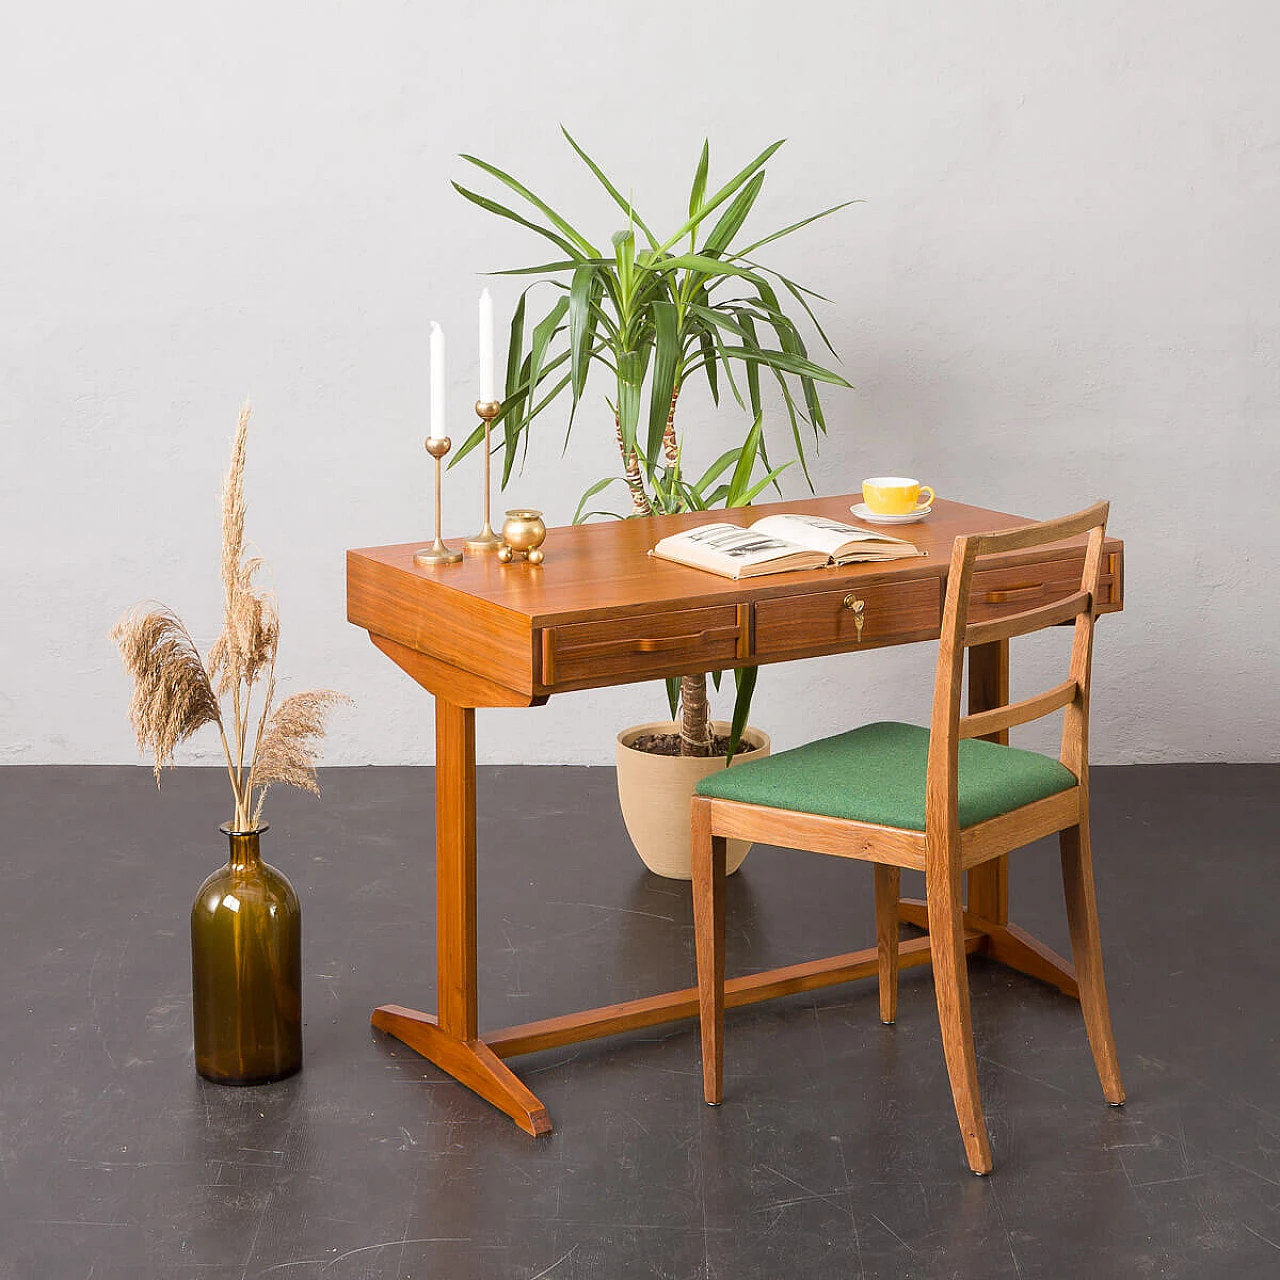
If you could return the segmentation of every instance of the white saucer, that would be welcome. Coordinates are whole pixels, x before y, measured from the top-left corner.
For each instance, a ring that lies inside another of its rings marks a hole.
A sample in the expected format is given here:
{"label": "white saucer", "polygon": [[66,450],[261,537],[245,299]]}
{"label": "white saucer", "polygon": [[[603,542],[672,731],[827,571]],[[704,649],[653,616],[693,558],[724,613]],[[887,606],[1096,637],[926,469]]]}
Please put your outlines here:
{"label": "white saucer", "polygon": [[878,514],[871,511],[864,502],[850,506],[850,511],[856,518],[870,523],[886,525],[895,525],[915,523],[923,519],[929,515],[932,509],[931,505],[903,514]]}

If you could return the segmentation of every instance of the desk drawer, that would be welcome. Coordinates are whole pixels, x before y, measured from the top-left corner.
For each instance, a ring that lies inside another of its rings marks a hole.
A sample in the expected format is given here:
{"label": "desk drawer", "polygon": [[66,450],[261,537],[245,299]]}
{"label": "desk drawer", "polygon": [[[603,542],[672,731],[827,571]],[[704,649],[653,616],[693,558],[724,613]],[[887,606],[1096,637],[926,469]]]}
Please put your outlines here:
{"label": "desk drawer", "polygon": [[[978,570],[973,575],[968,618],[969,622],[984,622],[1047,604],[1079,590],[1083,569],[1083,551],[1078,557],[1005,568]],[[1105,581],[1100,590],[1104,603],[1108,597],[1108,587]]]}
{"label": "desk drawer", "polygon": [[[762,660],[816,651],[832,652],[936,636],[940,626],[939,582],[931,578],[915,581],[860,587],[852,584],[837,590],[811,591],[760,601],[755,606],[755,652]],[[860,636],[857,623],[860,614],[863,623]]]}
{"label": "desk drawer", "polygon": [[716,669],[732,663],[739,654],[744,632],[736,605],[732,604],[635,617],[570,624],[547,628],[542,633],[543,687],[606,683],[612,678],[691,673]]}

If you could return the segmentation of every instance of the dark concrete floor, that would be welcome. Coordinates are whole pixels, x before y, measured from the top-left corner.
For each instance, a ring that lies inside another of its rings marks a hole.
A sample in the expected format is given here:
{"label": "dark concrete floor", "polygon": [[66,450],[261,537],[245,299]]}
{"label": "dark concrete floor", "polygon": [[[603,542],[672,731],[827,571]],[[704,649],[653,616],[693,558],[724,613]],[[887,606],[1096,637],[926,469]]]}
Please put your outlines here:
{"label": "dark concrete floor", "polygon": [[[1280,1037],[1277,1032],[1280,770],[1265,765],[1096,769],[1095,836],[1109,986],[1129,1105],[1104,1105],[1076,1006],[1056,992],[979,960],[970,967],[980,1071],[997,1166],[990,1179],[968,1174],[951,1107],[927,971],[905,973],[898,1026],[881,1027],[872,982],[729,1015],[725,1106],[703,1106],[693,1022],[514,1061],[551,1110],[556,1132],[538,1141],[367,1023],[380,1001],[434,1007],[430,770],[328,770],[323,799],[273,794],[264,852],[293,879],[304,901],[306,1060],[301,1076],[269,1088],[235,1089],[204,1084],[192,1070],[187,911],[198,884],[223,856],[224,782],[215,771],[176,771],[159,796],[143,768],[0,769],[5,888],[0,895],[0,1279],[295,1278],[641,1277],[1202,1278],[1280,1276]],[[482,1027],[502,1025],[691,983],[692,933],[688,887],[649,876],[625,843],[608,770],[499,768],[481,771],[480,911]],[[730,967],[762,967],[867,944],[873,934],[867,869],[809,855],[757,849],[730,886]],[[1015,919],[1061,950],[1066,944],[1054,848],[1038,845],[1014,861]]]}

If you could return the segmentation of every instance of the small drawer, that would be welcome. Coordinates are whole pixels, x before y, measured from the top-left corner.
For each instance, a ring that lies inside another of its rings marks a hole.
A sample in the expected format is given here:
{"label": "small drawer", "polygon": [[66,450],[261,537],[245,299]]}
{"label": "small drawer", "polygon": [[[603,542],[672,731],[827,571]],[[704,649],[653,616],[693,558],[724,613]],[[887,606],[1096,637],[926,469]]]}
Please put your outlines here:
{"label": "small drawer", "polygon": [[[968,617],[969,622],[984,622],[1047,604],[1079,590],[1083,569],[1083,550],[1078,557],[1012,567],[978,570],[973,575]],[[1100,594],[1106,599],[1108,587],[1103,584]]]}
{"label": "small drawer", "polygon": [[542,633],[542,683],[544,687],[615,682],[619,679],[712,670],[731,664],[738,656],[747,656],[743,649],[745,631],[735,604],[627,618],[569,624],[544,629]]}
{"label": "small drawer", "polygon": [[806,592],[759,601],[755,607],[755,652],[762,660],[811,652],[832,652],[936,636],[940,625],[939,583],[935,577],[915,581],[862,587],[852,584],[842,589]]}

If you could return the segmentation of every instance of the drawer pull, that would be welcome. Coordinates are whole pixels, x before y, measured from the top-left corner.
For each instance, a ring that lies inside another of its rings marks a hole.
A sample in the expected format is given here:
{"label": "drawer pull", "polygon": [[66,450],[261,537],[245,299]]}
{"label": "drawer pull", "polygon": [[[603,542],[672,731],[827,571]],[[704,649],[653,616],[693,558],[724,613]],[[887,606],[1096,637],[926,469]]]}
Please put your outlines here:
{"label": "drawer pull", "polygon": [[667,652],[727,639],[736,639],[740,629],[735,625],[706,629],[698,632],[666,637],[640,637],[628,642],[615,640],[574,646],[575,657],[593,653],[612,653],[625,652],[648,653]]}
{"label": "drawer pull", "polygon": [[853,612],[857,638],[857,642],[861,642],[863,630],[865,623],[865,601],[858,599],[853,593],[845,596],[842,603],[844,608]]}
{"label": "drawer pull", "polygon": [[984,602],[990,604],[997,604],[1004,603],[1031,595],[1043,595],[1046,589],[1046,583],[1038,583],[1011,587],[999,590],[987,591],[984,596]]}
{"label": "drawer pull", "polygon": [[725,639],[737,639],[739,627],[735,624],[727,627],[706,629],[696,633],[679,636],[655,638],[640,638],[635,641],[633,647],[634,651],[646,653],[663,652],[682,649],[689,646],[710,643]]}

